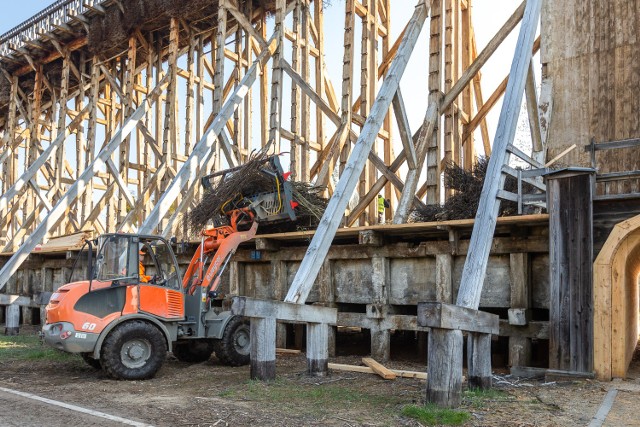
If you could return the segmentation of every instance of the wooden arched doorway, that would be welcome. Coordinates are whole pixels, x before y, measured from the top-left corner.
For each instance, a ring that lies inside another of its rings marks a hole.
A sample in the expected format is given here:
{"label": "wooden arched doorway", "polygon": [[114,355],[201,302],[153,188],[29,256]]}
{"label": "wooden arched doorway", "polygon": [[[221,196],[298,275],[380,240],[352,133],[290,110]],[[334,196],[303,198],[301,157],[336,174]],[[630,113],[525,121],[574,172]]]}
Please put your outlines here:
{"label": "wooden arched doorway", "polygon": [[638,340],[639,328],[639,289],[640,267],[640,215],[616,224],[594,263],[594,368],[598,379],[609,380],[614,377],[625,377]]}

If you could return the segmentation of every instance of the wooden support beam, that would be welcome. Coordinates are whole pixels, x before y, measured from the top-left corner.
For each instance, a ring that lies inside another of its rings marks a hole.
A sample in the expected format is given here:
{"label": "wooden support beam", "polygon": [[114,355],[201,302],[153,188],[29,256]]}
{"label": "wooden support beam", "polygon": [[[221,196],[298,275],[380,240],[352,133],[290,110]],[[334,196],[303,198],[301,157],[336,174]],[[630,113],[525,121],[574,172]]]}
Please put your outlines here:
{"label": "wooden support beam", "polygon": [[390,68],[388,77],[384,80],[370,114],[351,155],[349,161],[323,216],[322,220],[290,288],[285,301],[301,304],[305,302],[326,255],[352,193],[355,188],[369,153],[396,91],[405,68],[428,13],[428,6],[421,0],[416,8],[398,52],[397,56]]}
{"label": "wooden support beam", "polygon": [[456,330],[486,334],[498,335],[499,331],[499,319],[498,315],[458,306],[439,302],[422,302],[418,304],[418,325],[428,327],[441,329]]}
{"label": "wooden support beam", "polygon": [[511,69],[506,98],[502,108],[493,148],[493,152],[488,165],[487,173],[470,243],[469,255],[466,260],[461,279],[461,285],[457,299],[457,305],[477,309],[485,276],[490,248],[500,204],[497,195],[503,184],[502,168],[508,157],[507,146],[512,143],[514,137],[526,80],[529,70],[535,34],[538,24],[541,6],[541,0],[528,0],[526,6],[522,25]]}
{"label": "wooden support beam", "polygon": [[234,297],[232,307],[232,314],[250,317],[273,317],[283,321],[294,322],[320,323],[336,325],[337,321],[337,309],[333,308],[314,305],[295,304],[287,302],[277,301],[268,301],[247,297]]}
{"label": "wooden support beam", "polygon": [[134,112],[125,122],[121,128],[101,151],[96,159],[92,161],[88,168],[80,175],[75,183],[71,185],[65,194],[30,235],[15,254],[10,258],[0,271],[0,290],[4,288],[9,279],[17,270],[37,244],[42,242],[49,230],[56,226],[71,203],[84,192],[87,183],[104,165],[126,136],[135,129],[136,123],[142,119],[147,111],[159,96],[167,81],[166,76],[159,83],[144,102]]}

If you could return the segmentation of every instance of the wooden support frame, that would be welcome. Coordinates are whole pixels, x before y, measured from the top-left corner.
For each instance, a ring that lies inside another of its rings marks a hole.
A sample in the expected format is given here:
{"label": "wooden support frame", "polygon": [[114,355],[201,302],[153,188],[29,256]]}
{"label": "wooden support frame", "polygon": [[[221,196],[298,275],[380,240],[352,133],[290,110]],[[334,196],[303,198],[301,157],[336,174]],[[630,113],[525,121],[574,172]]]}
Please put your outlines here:
{"label": "wooden support frame", "polygon": [[381,121],[390,106],[393,95],[396,91],[410,55],[428,13],[428,7],[422,0],[417,6],[401,44],[398,55],[390,67],[387,79],[383,83],[368,119],[345,169],[344,176],[340,181],[329,203],[316,233],[310,245],[308,254],[302,262],[285,300],[286,302],[304,303],[312,285],[319,271],[348,202],[348,199],[355,188],[358,180],[358,176],[362,170],[371,147],[381,125]]}

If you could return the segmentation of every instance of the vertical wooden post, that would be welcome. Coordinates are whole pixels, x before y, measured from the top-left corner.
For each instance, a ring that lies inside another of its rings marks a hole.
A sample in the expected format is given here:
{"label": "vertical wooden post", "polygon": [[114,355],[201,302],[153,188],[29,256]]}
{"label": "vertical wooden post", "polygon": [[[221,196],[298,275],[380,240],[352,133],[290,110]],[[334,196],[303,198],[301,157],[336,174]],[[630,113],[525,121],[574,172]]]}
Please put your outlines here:
{"label": "vertical wooden post", "polygon": [[490,389],[492,385],[491,352],[491,334],[469,332],[467,339],[467,361],[468,383],[470,388]]}
{"label": "vertical wooden post", "polygon": [[265,381],[274,380],[276,376],[276,318],[250,318],[250,325],[251,346],[250,351],[250,378]]}
{"label": "vertical wooden post", "polygon": [[307,360],[307,371],[309,375],[318,376],[326,376],[328,372],[328,360],[329,354],[328,350],[329,334],[329,325],[322,323],[307,323],[307,344],[306,348]]}
{"label": "vertical wooden post", "polygon": [[[530,305],[530,271],[529,254],[525,253],[514,253],[510,255],[510,271],[511,281],[510,304],[510,313],[515,310],[526,313]],[[511,367],[518,366],[529,366],[531,357],[531,340],[525,337],[511,336],[509,339],[509,364]],[[510,314],[510,323],[512,323],[511,316]],[[522,326],[522,322],[517,322]]]}
{"label": "vertical wooden post", "polygon": [[428,348],[428,364],[427,401],[445,407],[455,407],[459,406],[461,401],[462,381],[462,373],[463,341],[462,332],[458,330],[445,330],[433,328],[429,331]]}
{"label": "vertical wooden post", "polygon": [[550,217],[549,222],[550,243],[549,253],[550,265],[550,295],[549,366],[553,369],[568,370],[580,372],[591,372],[593,368],[593,215],[591,172],[568,172],[547,176],[548,208]]}
{"label": "vertical wooden post", "polygon": [[[176,106],[177,100],[177,61],[179,45],[179,22],[177,18],[171,18],[170,25],[169,50],[168,67],[169,84],[167,88],[164,115],[164,125],[162,143],[162,161],[167,167],[172,166],[177,170],[175,166],[175,150],[177,135],[176,136],[177,128]],[[161,191],[165,191],[170,184],[171,180],[171,176],[165,172],[162,178],[160,188]]]}
{"label": "vertical wooden post", "polygon": [[[301,138],[300,125],[301,119],[299,111],[301,104],[301,91],[295,83],[291,85],[291,131],[294,137],[291,142],[290,157],[290,165],[292,180],[297,180],[304,181],[301,177]],[[301,51],[300,47],[301,31],[301,9],[300,4],[296,0],[296,5],[293,12],[293,28],[294,40],[292,43],[292,57],[291,68],[298,74],[300,74],[301,68]]]}
{"label": "vertical wooden post", "polygon": [[[309,97],[302,90],[300,102],[301,111],[300,109],[301,120],[300,124],[302,137],[300,149],[300,170],[301,172],[300,179],[305,182],[309,182],[310,160],[310,143],[309,145],[311,131],[310,110],[311,106]],[[309,19],[308,6],[304,6],[302,13],[301,31],[300,35],[303,43],[301,55],[301,75],[305,82],[309,82],[310,70],[310,52],[309,45],[311,41],[309,35]]]}
{"label": "vertical wooden post", "polygon": [[284,47],[284,41],[286,6],[286,0],[276,0],[275,25],[274,32],[278,41],[277,48],[273,56],[273,63],[272,80],[269,131],[268,143],[276,154],[280,152],[280,132],[282,105],[282,92],[283,88],[282,81],[283,74],[280,62],[283,57]]}
{"label": "vertical wooden post", "polygon": [[[265,147],[268,143],[269,131],[269,119],[268,100],[269,96],[268,79],[268,72],[267,63],[260,65],[260,113],[261,147]],[[266,16],[263,15],[261,22],[261,35],[265,40],[267,35],[266,20]]]}
{"label": "vertical wooden post", "polygon": [[[389,279],[389,259],[379,256],[375,256],[371,259],[373,275],[372,276],[372,284],[374,296],[373,303],[383,306],[387,304],[388,300],[387,296]],[[390,359],[390,333],[389,329],[378,327],[376,328],[371,328],[371,356],[375,359],[381,361],[386,361]]]}
{"label": "vertical wooden post", "polygon": [[[325,96],[325,86],[324,84],[325,78],[322,53],[324,52],[324,7],[322,1],[316,1],[314,4],[314,22],[317,33],[316,47],[321,54],[315,59],[315,78],[316,92],[323,100]],[[316,107],[316,141],[323,149],[325,146],[324,115],[320,108]]]}
{"label": "vertical wooden post", "polygon": [[13,336],[19,334],[20,307],[20,306],[13,304],[6,307],[6,314],[5,335]]}
{"label": "vertical wooden post", "polygon": [[450,254],[436,254],[436,301],[448,303],[452,303],[453,287],[453,256]]}
{"label": "vertical wooden post", "polygon": [[[429,74],[429,103],[432,104],[438,102],[442,88],[441,60],[442,5],[444,0],[431,0],[432,9],[430,21]],[[430,138],[429,137],[426,159],[427,164],[426,168],[427,200],[427,204],[440,204],[440,176],[441,172],[440,163],[441,154],[440,145],[440,139],[439,124],[436,124]],[[437,121],[441,122],[439,115]]]}

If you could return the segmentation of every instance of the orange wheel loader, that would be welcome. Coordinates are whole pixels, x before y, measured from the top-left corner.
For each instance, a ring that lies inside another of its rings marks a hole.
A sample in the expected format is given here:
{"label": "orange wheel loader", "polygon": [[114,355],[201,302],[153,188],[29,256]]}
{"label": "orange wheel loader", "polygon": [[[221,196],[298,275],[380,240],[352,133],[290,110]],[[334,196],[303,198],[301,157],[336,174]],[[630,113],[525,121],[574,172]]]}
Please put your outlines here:
{"label": "orange wheel loader", "polygon": [[[44,341],[51,346],[70,353],[79,353],[87,363],[117,379],[146,379],[154,376],[164,362],[168,350],[180,360],[194,363],[206,361],[215,352],[221,363],[237,366],[249,363],[250,340],[248,320],[221,309],[218,288],[222,274],[239,244],[255,236],[258,224],[296,220],[290,185],[284,177],[278,158],[273,156],[266,159],[263,171],[274,183],[274,191],[241,197],[227,204],[222,216],[226,218],[226,224],[203,231],[200,244],[182,278],[171,244],[161,236],[113,233],[101,235],[95,242],[88,242],[88,279],[63,285],[53,294],[46,308],[46,319],[42,333]],[[235,168],[207,176],[202,180],[206,187],[213,179],[222,179],[242,169]],[[93,260],[94,244],[97,255]]]}

